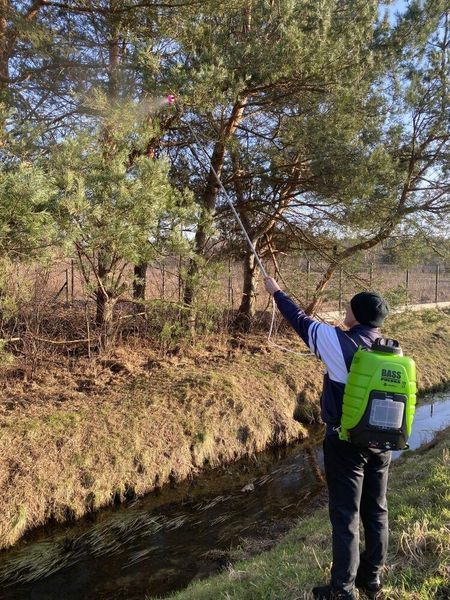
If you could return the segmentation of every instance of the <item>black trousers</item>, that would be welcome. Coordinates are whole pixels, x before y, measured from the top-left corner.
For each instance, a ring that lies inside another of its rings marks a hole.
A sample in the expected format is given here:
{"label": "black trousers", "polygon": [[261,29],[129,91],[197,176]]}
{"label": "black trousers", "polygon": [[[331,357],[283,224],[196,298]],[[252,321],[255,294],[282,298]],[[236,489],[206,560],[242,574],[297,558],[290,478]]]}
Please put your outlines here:
{"label": "black trousers", "polygon": [[[333,560],[331,575],[331,584],[334,589],[351,594],[357,573],[363,582],[375,582],[379,577],[380,571],[386,560],[388,544],[388,514],[386,496],[388,470],[391,459],[391,452],[372,449],[359,448],[346,441],[341,441],[337,435],[328,435],[324,441],[324,456],[325,472],[329,495],[329,513],[332,526],[332,538]],[[359,529],[360,517],[364,529],[365,549],[360,555],[359,540]]]}

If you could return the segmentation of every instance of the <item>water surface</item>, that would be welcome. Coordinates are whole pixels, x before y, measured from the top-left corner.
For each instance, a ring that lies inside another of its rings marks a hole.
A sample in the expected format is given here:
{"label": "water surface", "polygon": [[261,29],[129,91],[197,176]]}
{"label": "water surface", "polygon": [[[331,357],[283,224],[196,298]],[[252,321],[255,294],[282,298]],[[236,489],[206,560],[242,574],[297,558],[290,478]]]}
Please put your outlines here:
{"label": "water surface", "polygon": [[[64,526],[56,525],[35,531],[9,551],[0,554],[0,600],[142,600],[147,595],[166,595],[185,586],[193,579],[206,576],[226,565],[226,550],[238,545],[243,538],[260,536],[262,532],[302,514],[311,506],[311,502],[323,488],[321,440],[322,427],[311,428],[309,441],[286,449],[262,453],[253,459],[242,461],[226,469],[212,471],[175,489],[168,487],[127,505],[104,509],[89,518]],[[410,445],[412,449],[431,440],[437,431],[450,425],[450,395],[432,397],[417,409]]]}

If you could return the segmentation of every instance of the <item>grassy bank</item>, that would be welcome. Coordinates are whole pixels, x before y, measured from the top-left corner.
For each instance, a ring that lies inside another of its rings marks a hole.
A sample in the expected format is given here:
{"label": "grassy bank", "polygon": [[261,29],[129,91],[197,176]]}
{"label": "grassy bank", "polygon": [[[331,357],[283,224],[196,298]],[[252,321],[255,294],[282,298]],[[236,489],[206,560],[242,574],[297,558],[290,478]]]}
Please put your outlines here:
{"label": "grassy bank", "polygon": [[[12,544],[28,529],[52,519],[60,521],[80,516],[116,500],[142,494],[166,483],[193,476],[206,466],[215,466],[264,449],[268,444],[279,445],[289,443],[304,436],[307,429],[293,419],[298,391],[294,379],[297,372],[305,371],[312,359],[300,357],[289,358],[282,353],[261,353],[256,346],[235,349],[230,357],[216,349],[196,348],[195,352],[159,359],[150,353],[126,348],[108,360],[108,365],[86,365],[86,370],[76,374],[59,371],[53,383],[46,374],[30,388],[17,393],[15,399],[10,395],[2,407],[0,434],[0,484],[4,492],[0,501],[0,538],[2,546]],[[315,390],[313,376],[304,384]],[[312,416],[317,409],[311,406]]]}
{"label": "grassy bank", "polygon": [[[323,371],[316,358],[291,354],[267,347],[263,336],[246,336],[245,340],[220,340],[183,348],[171,354],[157,355],[137,342],[117,350],[113,356],[94,360],[68,359],[51,368],[41,367],[32,381],[16,382],[11,367],[2,373],[3,390],[0,405],[0,483],[3,493],[0,502],[0,547],[11,545],[28,530],[52,519],[59,521],[75,518],[117,500],[145,493],[170,481],[182,480],[198,473],[202,468],[224,464],[272,445],[286,444],[306,436],[306,427],[297,421],[312,422],[319,417],[318,399]],[[450,371],[450,354],[448,344],[450,325],[449,313],[433,312],[394,317],[385,333],[401,338],[405,350],[416,358],[421,374],[419,384],[422,390],[442,388]],[[303,349],[292,340],[283,340],[294,348]]]}
{"label": "grassy bank", "polygon": [[[391,534],[389,559],[384,575],[386,600],[447,600],[450,596],[450,429],[440,434],[432,445],[407,455],[391,468],[389,489],[390,523]],[[170,597],[171,600],[296,600],[312,598],[310,591],[313,586],[329,579],[331,559],[330,546],[331,531],[328,522],[327,510],[324,506],[312,516],[299,523],[274,549],[251,559],[235,564],[230,571],[201,582],[197,582],[185,590]]]}

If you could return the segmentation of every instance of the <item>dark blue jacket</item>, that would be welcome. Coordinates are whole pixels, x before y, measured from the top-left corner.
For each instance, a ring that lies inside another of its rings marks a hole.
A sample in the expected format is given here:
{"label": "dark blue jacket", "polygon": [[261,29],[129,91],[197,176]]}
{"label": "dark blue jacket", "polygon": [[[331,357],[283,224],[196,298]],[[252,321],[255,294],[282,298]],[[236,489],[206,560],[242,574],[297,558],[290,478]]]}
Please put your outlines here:
{"label": "dark blue jacket", "polygon": [[366,348],[371,347],[373,341],[381,335],[378,328],[359,324],[344,332],[342,329],[318,321],[309,317],[282,291],[277,291],[274,297],[279,310],[311,350],[326,366],[321,399],[321,410],[322,420],[327,424],[327,434],[336,434],[335,428],[339,427],[342,414],[342,406],[344,389],[354,354],[359,346]]}

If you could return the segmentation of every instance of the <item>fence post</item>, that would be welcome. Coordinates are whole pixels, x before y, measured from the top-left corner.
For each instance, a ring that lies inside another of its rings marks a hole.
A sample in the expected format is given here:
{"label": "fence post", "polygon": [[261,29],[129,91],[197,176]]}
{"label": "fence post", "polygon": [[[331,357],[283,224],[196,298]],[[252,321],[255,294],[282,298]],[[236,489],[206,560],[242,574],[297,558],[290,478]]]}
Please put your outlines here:
{"label": "fence post", "polygon": [[340,314],[342,310],[342,277],[343,271],[342,266],[340,266],[339,271],[339,291],[338,306],[338,310]]}
{"label": "fence post", "polygon": [[233,296],[232,275],[232,269],[231,258],[229,258],[228,263],[228,304],[233,310],[234,301]]}
{"label": "fence post", "polygon": [[405,304],[408,305],[409,303],[409,268],[407,268],[406,271],[405,283],[406,291],[406,300]]}
{"label": "fence post", "polygon": [[165,300],[165,265],[163,261],[161,270],[162,278],[162,299]]}
{"label": "fence post", "polygon": [[71,263],[71,303],[73,307],[74,301],[74,261],[72,258]]}
{"label": "fence post", "polygon": [[178,264],[178,298],[179,302],[181,302],[182,296],[182,289],[183,285],[182,278],[182,258],[180,254]]}
{"label": "fence post", "polygon": [[306,302],[310,301],[309,300],[309,288],[310,278],[311,264],[309,259],[307,259],[307,263],[306,282]]}
{"label": "fence post", "polygon": [[67,307],[69,304],[69,270],[67,269],[65,269],[65,274],[66,278],[65,285],[65,301]]}
{"label": "fence post", "polygon": [[435,282],[435,301],[436,305],[438,303],[439,295],[439,275],[440,271],[439,264],[436,265]]}

